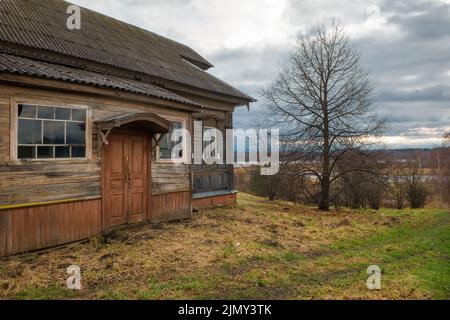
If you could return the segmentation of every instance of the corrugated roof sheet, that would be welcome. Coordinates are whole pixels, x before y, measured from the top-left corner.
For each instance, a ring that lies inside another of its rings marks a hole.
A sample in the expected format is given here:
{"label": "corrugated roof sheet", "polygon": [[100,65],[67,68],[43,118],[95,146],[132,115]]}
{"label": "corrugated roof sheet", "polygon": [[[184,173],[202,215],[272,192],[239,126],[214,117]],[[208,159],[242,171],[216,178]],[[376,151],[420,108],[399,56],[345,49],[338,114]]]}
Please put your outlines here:
{"label": "corrugated roof sheet", "polygon": [[[156,34],[84,8],[81,9],[81,30],[69,30],[66,25],[69,16],[66,12],[70,3],[59,0],[1,0],[0,5],[0,41],[12,43],[55,52],[116,67],[157,77],[182,84],[250,101],[251,97],[202,70],[212,66],[209,62],[189,47]],[[184,60],[189,61],[199,67],[195,66]]]}
{"label": "corrugated roof sheet", "polygon": [[59,65],[6,54],[0,54],[0,72],[4,72],[50,79],[94,86],[105,88],[120,90],[127,92],[144,95],[194,106],[200,107],[200,105],[176,94],[162,89],[158,87],[134,80],[125,79],[117,77]]}

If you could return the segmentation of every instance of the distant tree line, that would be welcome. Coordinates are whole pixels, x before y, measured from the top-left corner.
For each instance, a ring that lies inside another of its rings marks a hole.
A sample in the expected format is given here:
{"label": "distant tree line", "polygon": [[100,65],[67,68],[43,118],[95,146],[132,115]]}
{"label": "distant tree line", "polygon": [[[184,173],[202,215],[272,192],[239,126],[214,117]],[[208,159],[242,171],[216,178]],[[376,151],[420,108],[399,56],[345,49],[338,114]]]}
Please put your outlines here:
{"label": "distant tree line", "polygon": [[[330,204],[336,207],[367,208],[379,209],[382,205],[402,209],[407,207],[416,208],[424,208],[431,200],[433,195],[441,199],[441,203],[446,203],[450,208],[450,132],[444,135],[444,147],[437,149],[436,161],[440,163],[437,171],[431,171],[427,168],[421,168],[419,159],[406,161],[394,161],[386,156],[388,152],[377,151],[366,154],[347,152],[340,163],[336,173],[338,177],[330,190]],[[308,176],[304,175],[299,179],[296,173],[298,169],[298,164],[294,162],[285,162],[281,167],[280,172],[274,176],[262,176],[257,167],[250,168],[244,173],[241,168],[241,175],[246,174],[250,176],[247,187],[241,185],[242,189],[272,200],[276,199],[317,205],[320,195],[320,190],[317,179],[314,175]],[[350,170],[354,162],[364,165],[365,170]]]}
{"label": "distant tree line", "polygon": [[[394,165],[378,164],[374,169],[379,170],[378,174],[370,173],[359,173],[352,171],[340,176],[339,180],[334,183],[330,191],[330,206],[355,208],[371,208],[377,210],[384,205],[393,206],[398,209],[402,209],[408,206],[412,208],[423,208],[431,199],[433,187],[426,180],[415,163],[408,164]],[[295,169],[289,165],[285,165],[276,176],[262,176],[258,167],[249,168],[247,173],[251,177],[248,187],[241,186],[241,189],[272,200],[283,200],[313,205],[317,205],[320,190],[314,177],[296,178],[289,173]]]}

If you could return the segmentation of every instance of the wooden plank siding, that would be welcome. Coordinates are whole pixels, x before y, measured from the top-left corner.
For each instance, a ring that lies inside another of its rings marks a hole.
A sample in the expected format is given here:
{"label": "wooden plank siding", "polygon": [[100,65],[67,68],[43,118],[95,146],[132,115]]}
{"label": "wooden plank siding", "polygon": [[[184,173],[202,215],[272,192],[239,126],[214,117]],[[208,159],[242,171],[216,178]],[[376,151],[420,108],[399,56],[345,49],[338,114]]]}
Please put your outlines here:
{"label": "wooden plank siding", "polygon": [[66,161],[28,162],[19,165],[10,165],[0,166],[0,206],[18,205],[25,204],[70,199],[81,199],[101,196],[100,162],[96,160],[95,161]]}
{"label": "wooden plank siding", "polygon": [[190,168],[188,165],[153,162],[152,164],[151,177],[152,193],[154,194],[171,193],[181,191],[191,190],[190,173]]}
{"label": "wooden plank siding", "polygon": [[11,100],[0,96],[0,163],[5,163],[9,160],[10,148],[10,106]]}
{"label": "wooden plank siding", "polygon": [[237,196],[234,192],[234,194],[221,195],[215,196],[196,199],[193,200],[193,208],[196,209],[214,208],[220,206],[235,206],[237,202]]}
{"label": "wooden plank siding", "polygon": [[101,222],[101,200],[90,200],[85,201],[51,205],[26,208],[4,211],[0,211],[0,257],[3,256],[55,246],[87,238],[101,232],[102,227]]}
{"label": "wooden plank siding", "polygon": [[168,193],[157,195],[152,195],[150,203],[151,208],[149,220],[155,222],[159,222],[175,220],[187,219],[192,217],[192,191],[187,191],[185,192]]}

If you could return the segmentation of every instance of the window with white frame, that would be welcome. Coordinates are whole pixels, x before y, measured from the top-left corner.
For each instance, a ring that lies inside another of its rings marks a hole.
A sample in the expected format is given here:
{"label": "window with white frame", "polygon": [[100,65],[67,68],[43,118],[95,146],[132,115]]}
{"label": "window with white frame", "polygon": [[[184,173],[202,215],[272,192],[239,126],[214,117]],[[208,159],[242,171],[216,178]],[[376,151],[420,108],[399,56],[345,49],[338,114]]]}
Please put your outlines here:
{"label": "window with white frame", "polygon": [[[183,150],[180,150],[178,154],[173,154],[176,145],[182,143],[183,143],[183,138],[181,135],[176,138],[179,138],[174,141],[172,139],[173,134],[175,130],[180,130],[185,128],[183,121],[171,121],[172,127],[168,133],[163,135],[159,141],[158,156],[158,160],[179,160],[184,159]],[[182,148],[184,149],[184,144]]]}
{"label": "window with white frame", "polygon": [[[223,155],[222,154],[222,150],[220,150],[220,148],[218,139],[217,135],[219,130],[217,128],[208,126],[203,126],[203,131],[202,129],[203,135],[202,139],[203,141],[203,158],[207,157],[207,156],[212,159],[215,159],[220,160]],[[206,154],[207,150],[210,150],[210,154]]]}
{"label": "window with white frame", "polygon": [[46,106],[26,104],[19,104],[17,110],[17,159],[22,160],[51,159],[82,159],[86,158],[86,133],[87,113],[87,109],[50,106]]}

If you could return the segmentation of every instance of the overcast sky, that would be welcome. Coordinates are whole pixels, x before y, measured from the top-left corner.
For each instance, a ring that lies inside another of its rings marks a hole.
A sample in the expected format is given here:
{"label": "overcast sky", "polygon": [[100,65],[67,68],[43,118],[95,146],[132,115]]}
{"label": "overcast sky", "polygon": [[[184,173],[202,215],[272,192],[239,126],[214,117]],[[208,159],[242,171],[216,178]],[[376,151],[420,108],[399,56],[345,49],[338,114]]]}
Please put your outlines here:
{"label": "overcast sky", "polygon": [[[186,44],[194,49],[215,65],[211,73],[260,100],[257,89],[271,82],[280,65],[285,63],[294,44],[298,33],[327,18],[337,18],[343,23],[350,38],[358,43],[363,55],[365,67],[371,71],[371,75],[377,86],[375,110],[390,121],[389,129],[384,140],[390,147],[427,147],[440,145],[443,132],[450,129],[450,0],[242,0],[73,0],[72,2],[144,28]],[[255,119],[262,116],[263,104],[259,102],[252,105],[250,113],[243,107],[235,115],[235,127],[246,128],[251,127]]]}

